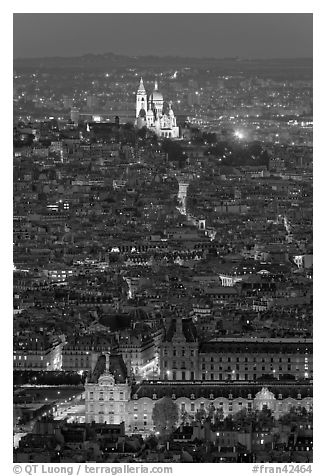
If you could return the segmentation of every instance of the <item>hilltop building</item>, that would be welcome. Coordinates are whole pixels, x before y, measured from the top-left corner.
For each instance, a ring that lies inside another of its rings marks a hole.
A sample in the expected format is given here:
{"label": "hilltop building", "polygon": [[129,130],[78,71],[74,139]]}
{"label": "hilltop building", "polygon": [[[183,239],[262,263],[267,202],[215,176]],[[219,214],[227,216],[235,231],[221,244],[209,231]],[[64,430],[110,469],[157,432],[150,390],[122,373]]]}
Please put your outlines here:
{"label": "hilltop building", "polygon": [[164,111],[164,104],[163,95],[158,90],[158,84],[156,80],[154,90],[148,97],[145,89],[142,78],[141,78],[136,97],[136,118],[135,125],[139,128],[146,127],[157,134],[158,137],[173,138],[179,138],[179,128],[177,125],[176,118],[173,111],[171,103],[169,103],[168,110]]}

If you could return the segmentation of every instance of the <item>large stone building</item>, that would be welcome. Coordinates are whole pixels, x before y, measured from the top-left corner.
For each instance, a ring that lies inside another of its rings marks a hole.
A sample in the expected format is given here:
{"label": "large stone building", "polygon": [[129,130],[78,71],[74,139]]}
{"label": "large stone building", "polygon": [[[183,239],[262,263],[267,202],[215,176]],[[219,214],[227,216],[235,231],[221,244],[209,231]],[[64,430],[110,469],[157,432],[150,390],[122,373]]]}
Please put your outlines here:
{"label": "large stone building", "polygon": [[139,128],[146,127],[160,137],[171,138],[179,138],[179,128],[177,125],[176,118],[172,109],[171,103],[169,103],[168,109],[164,111],[164,104],[163,95],[158,90],[158,84],[156,80],[154,90],[148,97],[145,89],[142,78],[141,78],[136,97],[136,118],[135,125]]}
{"label": "large stone building", "polygon": [[152,378],[157,366],[156,347],[154,339],[147,333],[143,334],[140,330],[135,329],[131,331],[127,330],[120,333],[117,352],[121,355],[127,367],[128,375],[136,378],[137,379],[145,378],[147,374],[151,374]]}
{"label": "large stone building", "polygon": [[13,349],[13,366],[14,370],[41,370],[52,371],[61,370],[62,364],[62,341],[58,338],[53,339],[50,337],[41,333],[26,332],[14,336]]}
{"label": "large stone building", "polygon": [[98,360],[94,369],[87,381],[85,387],[85,423],[95,422],[100,423],[118,424],[126,420],[126,405],[130,398],[130,388],[126,381],[127,375],[126,368],[121,357],[117,356],[110,358],[108,353],[105,355],[101,355]]}
{"label": "large stone building", "polygon": [[170,321],[165,338],[162,343],[160,349],[160,378],[166,380],[193,380],[198,378],[198,341],[196,329],[191,319],[184,319],[178,318]]}
{"label": "large stone building", "polygon": [[160,376],[161,380],[242,381],[255,381],[259,379],[291,379],[296,380],[313,378],[312,340],[292,338],[287,339],[269,338],[222,338],[200,343],[196,335],[196,329],[191,320],[178,318],[171,321],[160,351]]}
{"label": "large stone building", "polygon": [[86,423],[113,423],[118,424],[125,421],[126,432],[155,430],[152,418],[152,412],[155,404],[166,396],[170,397],[178,406],[181,423],[181,415],[185,412],[193,419],[197,411],[205,410],[207,414],[213,409],[222,411],[224,417],[244,409],[250,412],[257,410],[270,409],[275,418],[279,418],[282,414],[286,413],[293,407],[301,407],[311,412],[313,403],[312,396],[312,385],[308,382],[272,382],[268,383],[246,382],[171,381],[144,381],[136,385],[132,386],[126,382],[126,376],[121,365],[121,358],[113,357],[115,365],[110,365],[108,355],[100,357],[94,371],[85,386],[85,401]]}
{"label": "large stone building", "polygon": [[289,378],[294,380],[309,379],[313,378],[312,343],[312,339],[299,339],[293,338],[289,339],[267,338],[246,338],[242,339],[223,338],[199,344],[198,378],[202,380],[255,381],[259,379],[275,379],[280,380]]}
{"label": "large stone building", "polygon": [[86,371],[94,368],[98,357],[104,353],[113,352],[116,348],[116,343],[113,336],[97,334],[92,334],[78,335],[71,337],[62,350],[62,370],[69,371]]}

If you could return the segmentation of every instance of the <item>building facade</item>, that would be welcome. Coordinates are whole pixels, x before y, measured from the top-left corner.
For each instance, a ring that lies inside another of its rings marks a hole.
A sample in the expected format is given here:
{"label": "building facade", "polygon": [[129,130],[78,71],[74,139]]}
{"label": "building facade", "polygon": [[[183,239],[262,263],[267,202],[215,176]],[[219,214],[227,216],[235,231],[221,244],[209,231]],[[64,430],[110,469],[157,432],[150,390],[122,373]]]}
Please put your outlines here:
{"label": "building facade", "polygon": [[313,378],[312,340],[308,339],[246,338],[222,338],[200,343],[196,336],[196,331],[190,319],[178,319],[172,320],[160,349],[160,376],[161,380],[242,381],[255,381],[259,379],[281,380],[286,379],[300,380]]}
{"label": "building facade", "polygon": [[197,378],[198,374],[198,357],[199,345],[195,327],[191,319],[183,319],[179,318],[171,321],[168,327],[166,335],[160,347],[160,378],[164,380],[193,380]]}
{"label": "building facade", "polygon": [[245,409],[249,412],[260,411],[268,408],[276,419],[288,412],[293,408],[305,408],[308,412],[313,410],[312,387],[311,383],[295,383],[287,382],[270,384],[239,382],[226,382],[178,381],[174,382],[160,381],[145,381],[133,386],[121,380],[118,375],[113,375],[108,363],[108,356],[106,356],[105,371],[100,375],[96,375],[96,370],[85,386],[85,400],[86,422],[117,424],[125,422],[126,432],[141,431],[145,432],[155,430],[152,415],[155,404],[168,395],[176,404],[179,412],[179,423],[181,423],[183,415],[187,415],[190,419],[194,419],[197,412],[204,410],[207,416],[213,412],[217,411],[225,417]]}
{"label": "building facade", "polygon": [[98,357],[104,353],[115,351],[116,346],[114,339],[108,336],[97,334],[87,334],[73,337],[66,343],[62,350],[62,370],[69,371],[85,371],[93,369],[96,363]]}
{"label": "building facade", "polygon": [[255,381],[259,379],[273,379],[280,380],[289,378],[294,380],[313,379],[312,339],[262,339],[257,338],[236,340],[224,338],[202,343],[199,347],[198,378],[202,380]]}
{"label": "building facade", "polygon": [[154,339],[149,336],[144,336],[130,332],[123,332],[119,337],[118,349],[117,350],[122,357],[126,365],[128,373],[128,376],[132,376],[136,378],[145,378],[147,374],[152,372],[153,375],[154,368],[157,364],[156,359],[156,348]]}
{"label": "building facade", "polygon": [[104,359],[99,359],[91,376],[87,381],[85,385],[85,422],[90,423],[94,422],[99,423],[119,424],[126,420],[126,416],[127,410],[126,405],[130,398],[130,388],[126,381],[126,375],[123,375],[122,369],[118,368],[118,375],[115,376],[110,370],[110,357],[107,352]]}
{"label": "building facade", "polygon": [[13,365],[14,370],[39,370],[54,371],[61,370],[62,366],[62,350],[63,344],[60,339],[50,340],[47,335],[39,334],[28,334],[26,335],[14,336]]}

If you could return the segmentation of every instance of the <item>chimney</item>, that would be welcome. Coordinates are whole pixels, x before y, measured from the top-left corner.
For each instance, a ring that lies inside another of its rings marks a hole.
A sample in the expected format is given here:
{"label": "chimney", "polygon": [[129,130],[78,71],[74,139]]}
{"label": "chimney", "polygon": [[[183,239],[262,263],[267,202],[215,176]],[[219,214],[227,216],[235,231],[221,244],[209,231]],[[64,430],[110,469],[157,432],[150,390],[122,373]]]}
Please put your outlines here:
{"label": "chimney", "polygon": [[95,368],[99,355],[99,353],[97,352],[92,352],[91,357],[91,372],[93,372]]}
{"label": "chimney", "polygon": [[177,317],[176,320],[176,334],[181,335],[183,334],[182,325],[182,319],[181,317]]}
{"label": "chimney", "polygon": [[165,317],[164,318],[164,323],[166,331],[168,331],[169,330],[172,323],[172,316],[173,315],[169,314]]}
{"label": "chimney", "polygon": [[105,372],[108,373],[110,372],[110,354],[108,353],[105,354],[106,359]]}

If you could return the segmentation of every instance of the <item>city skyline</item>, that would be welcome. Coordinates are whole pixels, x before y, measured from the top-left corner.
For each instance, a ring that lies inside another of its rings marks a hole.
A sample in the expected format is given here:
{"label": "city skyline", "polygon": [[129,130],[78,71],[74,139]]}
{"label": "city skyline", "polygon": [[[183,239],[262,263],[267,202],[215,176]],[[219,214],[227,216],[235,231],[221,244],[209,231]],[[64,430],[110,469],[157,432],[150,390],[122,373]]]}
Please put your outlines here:
{"label": "city skyline", "polygon": [[143,14],[129,13],[118,14],[114,13],[99,14],[95,13],[15,13],[13,17],[14,39],[13,44],[14,58],[30,58],[59,56],[66,57],[80,56],[86,54],[103,54],[109,52],[129,56],[142,56],[153,55],[157,56],[204,57],[221,58],[232,57],[260,59],[312,57],[312,14],[298,13],[233,13],[229,14],[211,13],[147,13]]}

